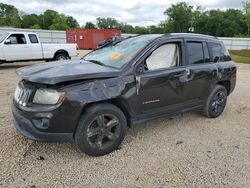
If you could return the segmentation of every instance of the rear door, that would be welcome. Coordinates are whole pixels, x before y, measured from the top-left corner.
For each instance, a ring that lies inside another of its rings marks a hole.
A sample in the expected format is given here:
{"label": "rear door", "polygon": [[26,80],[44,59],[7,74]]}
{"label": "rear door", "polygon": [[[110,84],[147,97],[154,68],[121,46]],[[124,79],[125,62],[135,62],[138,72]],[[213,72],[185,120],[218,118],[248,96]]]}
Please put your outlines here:
{"label": "rear door", "polygon": [[210,88],[217,74],[217,69],[216,65],[212,62],[211,61],[208,48],[207,42],[203,41],[193,40],[187,40],[185,41],[186,51],[186,62],[185,60],[186,68],[187,72],[188,72],[185,83],[183,87],[183,96],[186,103],[193,103],[191,102],[198,103],[204,101],[208,96],[210,92]]}
{"label": "rear door", "polygon": [[31,59],[43,59],[43,55],[41,43],[40,43],[38,38],[36,34],[28,34],[28,39],[30,43],[31,49]]}
{"label": "rear door", "polygon": [[21,33],[14,33],[16,34],[11,34],[5,41],[3,46],[3,50],[5,54],[5,57],[7,61],[24,60],[32,59],[31,58],[31,50],[30,45],[27,41],[25,35]]}

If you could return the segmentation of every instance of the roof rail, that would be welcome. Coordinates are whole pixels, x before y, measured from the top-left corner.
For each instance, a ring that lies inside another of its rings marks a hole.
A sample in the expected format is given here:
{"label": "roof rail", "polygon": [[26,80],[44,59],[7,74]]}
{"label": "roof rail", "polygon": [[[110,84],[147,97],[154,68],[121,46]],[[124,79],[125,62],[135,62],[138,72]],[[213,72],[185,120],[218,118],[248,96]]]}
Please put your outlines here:
{"label": "roof rail", "polygon": [[191,36],[196,37],[203,37],[217,39],[217,37],[209,35],[200,34],[196,33],[168,33],[164,35],[167,36],[184,36],[182,37],[186,36],[185,37],[190,36],[193,37]]}

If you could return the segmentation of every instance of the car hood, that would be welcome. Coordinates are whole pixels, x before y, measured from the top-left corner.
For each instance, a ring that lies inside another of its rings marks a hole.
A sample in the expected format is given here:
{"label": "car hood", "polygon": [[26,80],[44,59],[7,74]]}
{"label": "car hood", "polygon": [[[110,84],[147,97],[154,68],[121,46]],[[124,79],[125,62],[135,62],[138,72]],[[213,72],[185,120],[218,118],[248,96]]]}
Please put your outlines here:
{"label": "car hood", "polygon": [[51,85],[67,81],[82,80],[86,79],[103,78],[114,77],[119,75],[119,70],[113,68],[92,63],[88,61],[82,60],[75,60],[73,61],[59,61],[47,63],[43,63],[17,69],[16,73],[23,79],[36,83],[47,84]]}

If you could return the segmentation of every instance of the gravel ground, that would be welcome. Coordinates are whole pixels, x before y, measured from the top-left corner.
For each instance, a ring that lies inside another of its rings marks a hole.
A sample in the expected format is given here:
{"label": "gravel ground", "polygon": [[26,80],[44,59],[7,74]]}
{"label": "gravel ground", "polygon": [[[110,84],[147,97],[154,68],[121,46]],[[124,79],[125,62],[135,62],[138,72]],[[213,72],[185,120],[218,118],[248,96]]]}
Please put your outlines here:
{"label": "gravel ground", "polygon": [[250,65],[238,64],[238,75],[237,86],[233,94],[229,97],[227,106],[223,115],[216,119],[208,119],[196,112],[187,113],[169,118],[164,118],[149,122],[129,130],[127,135],[120,149],[108,155],[101,157],[90,157],[80,152],[73,143],[44,143],[27,140],[17,133],[13,127],[10,107],[14,90],[19,78],[15,74],[15,69],[32,63],[17,63],[8,65],[0,65],[0,187],[124,187],[242,187],[250,187],[250,71]]}

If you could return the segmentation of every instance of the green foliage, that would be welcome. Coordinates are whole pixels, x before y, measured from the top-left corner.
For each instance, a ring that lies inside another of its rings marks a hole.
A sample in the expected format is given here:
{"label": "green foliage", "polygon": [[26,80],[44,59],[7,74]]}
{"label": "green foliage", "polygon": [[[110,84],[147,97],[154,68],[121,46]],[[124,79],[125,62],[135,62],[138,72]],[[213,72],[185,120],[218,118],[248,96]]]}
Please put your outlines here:
{"label": "green foliage", "polygon": [[40,28],[41,28],[40,25],[39,26],[40,21],[40,17],[38,15],[34,14],[28,14],[30,15],[25,15],[22,17],[22,21],[21,26],[23,28],[29,28],[35,25],[38,25],[39,27]]}
{"label": "green foliage", "polygon": [[49,27],[50,30],[65,30],[69,28],[67,21],[67,19],[65,15],[63,14],[59,14],[55,15],[52,21],[52,23]]}
{"label": "green foliage", "polygon": [[71,16],[66,16],[66,17],[68,28],[79,28],[80,26],[76,19],[75,19]]}
{"label": "green foliage", "polygon": [[12,5],[8,5],[3,3],[0,3],[0,26],[5,26],[16,27],[20,27],[21,25],[21,21],[18,10],[13,6]]}
{"label": "green foliage", "polygon": [[[192,25],[195,33],[205,34],[223,37],[232,37],[236,36],[241,37],[250,37],[250,2],[244,1],[242,10],[234,9],[230,9],[224,10],[214,9],[206,11],[205,9],[199,6],[195,7],[191,6],[186,2],[182,2],[173,4],[164,11],[164,15],[168,18],[156,25],[144,26],[133,26],[124,22],[120,22],[112,17],[102,18],[100,17],[96,19],[96,23],[88,22],[82,27],[91,29],[95,28],[106,29],[120,29],[122,33],[141,34],[149,34],[179,32],[189,32],[189,29]],[[33,14],[26,14],[13,6],[2,3],[0,3],[0,26],[4,26],[28,28],[39,29],[62,30],[80,27],[78,21],[72,17],[62,14],[50,9],[39,15]]]}
{"label": "green foliage", "polygon": [[[214,9],[206,11],[201,7],[199,6],[195,9],[191,6],[184,2],[173,5],[164,12],[168,17],[166,24],[173,29],[167,29],[176,32],[188,32],[192,22],[194,28],[194,32],[197,33],[206,34],[215,36],[226,37],[232,37],[247,33],[246,16],[246,12],[244,15],[241,10],[235,9],[229,9],[225,10]],[[246,5],[249,6],[249,15],[250,13],[250,2]],[[249,27],[250,25],[250,15],[249,17]]]}
{"label": "green foliage", "polygon": [[1,3],[0,4],[0,26],[20,27],[24,28],[41,29],[62,30],[64,30],[70,28],[75,28],[79,27],[79,24],[76,19],[75,19],[71,16],[65,16],[64,14],[60,14],[57,12],[53,10],[46,10],[43,14],[39,15],[33,14],[26,14],[22,11],[18,11],[14,6]]}
{"label": "green foliage", "polygon": [[85,26],[84,27],[84,28],[89,29],[95,29],[96,27],[96,25],[94,23],[90,22],[86,22]]}
{"label": "green foliage", "polygon": [[243,10],[245,17],[245,19],[244,20],[248,28],[247,35],[248,33],[248,37],[250,37],[250,3],[247,1],[243,1]]}
{"label": "green foliage", "polygon": [[119,22],[115,19],[113,18],[108,17],[106,18],[102,18],[98,17],[96,20],[97,22],[96,24],[99,29],[112,29],[119,28],[120,26]]}
{"label": "green foliage", "polygon": [[29,28],[34,29],[40,29],[42,28],[38,25],[40,24],[35,24]]}
{"label": "green foliage", "polygon": [[120,25],[119,29],[121,29],[122,33],[132,33],[130,34],[134,33],[134,27],[133,26],[123,22],[121,22]]}
{"label": "green foliage", "polygon": [[182,3],[173,4],[163,13],[168,16],[168,20],[169,22],[172,26],[174,30],[174,32],[188,32],[189,26],[190,26],[189,22],[192,21],[193,11],[193,7],[189,5],[185,2],[180,2]]}

